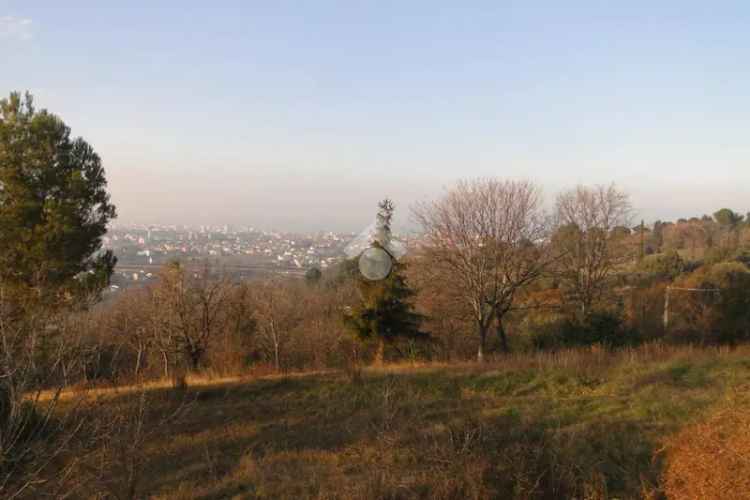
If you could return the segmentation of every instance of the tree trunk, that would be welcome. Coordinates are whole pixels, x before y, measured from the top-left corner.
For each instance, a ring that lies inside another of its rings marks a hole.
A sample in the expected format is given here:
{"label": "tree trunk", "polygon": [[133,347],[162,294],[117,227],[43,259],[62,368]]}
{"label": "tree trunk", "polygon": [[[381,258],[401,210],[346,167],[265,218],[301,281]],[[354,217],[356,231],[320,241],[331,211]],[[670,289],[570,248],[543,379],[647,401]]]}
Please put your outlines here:
{"label": "tree trunk", "polygon": [[137,381],[139,375],[140,369],[143,350],[141,347],[139,347],[137,353],[136,363],[135,368],[135,377]]}
{"label": "tree trunk", "polygon": [[200,363],[201,354],[200,350],[195,349],[197,350],[192,350],[189,352],[189,356],[191,363],[191,367],[193,372],[197,371],[199,367]]}
{"label": "tree trunk", "polygon": [[166,351],[162,351],[163,360],[164,376],[167,380],[169,377],[169,363],[168,356]]}
{"label": "tree trunk", "polygon": [[497,317],[496,329],[497,335],[500,341],[502,348],[505,353],[509,353],[509,348],[507,340],[507,337],[502,320],[501,315],[498,314]]}
{"label": "tree trunk", "polygon": [[479,334],[480,340],[477,353],[477,361],[480,363],[484,362],[484,352],[485,348],[486,338],[487,329],[481,325],[479,328]]}
{"label": "tree trunk", "polygon": [[378,338],[377,349],[375,355],[374,361],[373,362],[374,366],[383,366],[384,362],[385,340],[381,337]]}
{"label": "tree trunk", "polygon": [[276,372],[279,372],[280,370],[279,347],[279,343],[277,339],[274,339],[274,354],[275,368]]}

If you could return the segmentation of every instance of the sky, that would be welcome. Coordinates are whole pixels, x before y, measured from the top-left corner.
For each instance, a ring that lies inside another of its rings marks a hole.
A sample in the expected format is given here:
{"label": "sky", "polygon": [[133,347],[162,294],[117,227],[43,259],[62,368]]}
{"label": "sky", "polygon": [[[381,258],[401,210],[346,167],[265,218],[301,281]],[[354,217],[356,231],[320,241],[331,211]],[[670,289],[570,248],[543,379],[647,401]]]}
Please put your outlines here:
{"label": "sky", "polygon": [[120,223],[226,224],[294,230],[358,230],[372,221],[378,200],[390,196],[403,224],[413,203],[438,197],[458,179],[493,176],[539,182],[550,205],[558,192],[578,184],[615,184],[629,193],[638,216],[648,221],[709,213],[726,206],[744,213],[750,209],[750,2],[638,1],[370,1],[92,1],[0,0],[0,95],[29,89],[37,105],[61,116],[76,135],[84,137],[102,157]]}

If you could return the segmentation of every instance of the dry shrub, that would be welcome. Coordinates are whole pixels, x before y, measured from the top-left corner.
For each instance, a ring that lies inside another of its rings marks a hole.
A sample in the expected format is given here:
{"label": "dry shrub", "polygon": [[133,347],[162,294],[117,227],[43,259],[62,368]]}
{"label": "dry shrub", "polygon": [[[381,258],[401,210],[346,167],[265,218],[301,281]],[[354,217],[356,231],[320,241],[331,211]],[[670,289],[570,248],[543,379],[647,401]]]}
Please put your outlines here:
{"label": "dry shrub", "polygon": [[92,402],[91,410],[96,419],[89,427],[89,439],[92,450],[80,458],[80,489],[87,497],[126,499],[144,498],[143,489],[149,457],[147,450],[150,444],[157,436],[170,433],[178,421],[189,412],[191,401],[182,393],[178,399],[169,391],[150,391],[144,386],[137,392],[111,396]]}
{"label": "dry shrub", "polygon": [[720,499],[729,500],[750,499],[750,406],[740,405],[735,401],[721,408],[704,420],[687,427],[669,440],[666,447],[666,466],[663,476],[663,489],[669,499]]}
{"label": "dry shrub", "polygon": [[336,491],[348,486],[342,463],[343,458],[340,454],[317,450],[301,450],[271,452],[259,458],[250,454],[243,457],[239,465],[230,478],[222,495],[246,498],[313,498],[317,499],[332,498],[346,498],[350,496],[344,491]]}
{"label": "dry shrub", "polygon": [[426,497],[440,499],[476,499],[493,498],[496,494],[486,479],[492,468],[491,462],[482,449],[487,445],[487,430],[484,425],[474,420],[446,426],[445,430],[433,436],[431,446],[425,447],[422,458],[429,467],[422,475],[421,480]]}

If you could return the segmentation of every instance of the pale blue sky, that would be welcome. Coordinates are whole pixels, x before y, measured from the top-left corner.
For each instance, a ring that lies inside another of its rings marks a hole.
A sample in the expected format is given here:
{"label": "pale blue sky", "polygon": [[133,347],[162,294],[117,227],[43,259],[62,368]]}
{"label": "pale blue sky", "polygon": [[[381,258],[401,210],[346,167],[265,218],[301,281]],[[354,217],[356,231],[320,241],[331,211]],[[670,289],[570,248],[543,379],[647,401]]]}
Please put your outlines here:
{"label": "pale blue sky", "polygon": [[369,223],[377,200],[388,194],[395,199],[403,217],[412,202],[434,196],[457,178],[496,175],[540,181],[551,200],[558,190],[580,183],[616,182],[631,193],[635,205],[647,220],[705,213],[725,205],[743,212],[750,209],[750,3],[670,1],[578,2],[301,1],[297,2],[0,1],[0,95],[15,89],[31,89],[39,105],[59,114],[97,149],[104,161],[121,222],[227,223],[298,229],[357,229]]}

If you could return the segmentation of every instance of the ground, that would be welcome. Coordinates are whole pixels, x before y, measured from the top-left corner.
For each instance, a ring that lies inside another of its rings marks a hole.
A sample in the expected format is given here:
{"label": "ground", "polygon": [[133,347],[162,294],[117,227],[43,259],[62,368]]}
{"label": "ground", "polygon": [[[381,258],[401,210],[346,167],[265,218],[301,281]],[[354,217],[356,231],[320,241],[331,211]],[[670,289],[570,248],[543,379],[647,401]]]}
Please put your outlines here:
{"label": "ground", "polygon": [[194,381],[184,392],[157,385],[144,389],[101,391],[88,395],[128,418],[136,420],[138,401],[144,401],[145,432],[124,420],[109,446],[113,459],[108,467],[109,481],[102,482],[111,492],[132,491],[137,498],[152,497],[167,499],[277,498],[659,498],[665,459],[661,451],[670,436],[729,401],[744,400],[750,387],[750,349],[675,348],[652,345],[612,354],[598,349],[549,354],[506,356],[486,364],[398,366],[349,372],[316,373],[213,381]]}

